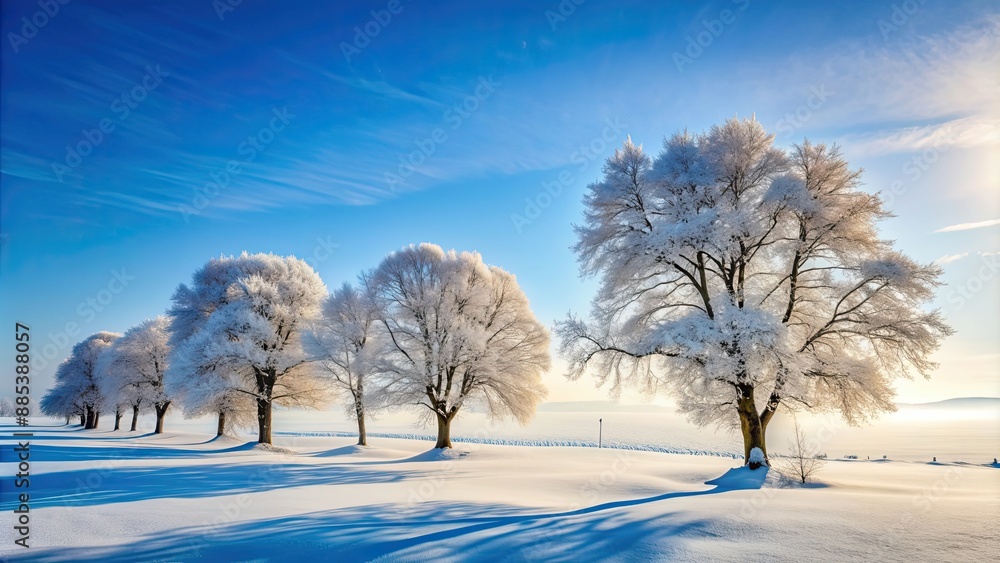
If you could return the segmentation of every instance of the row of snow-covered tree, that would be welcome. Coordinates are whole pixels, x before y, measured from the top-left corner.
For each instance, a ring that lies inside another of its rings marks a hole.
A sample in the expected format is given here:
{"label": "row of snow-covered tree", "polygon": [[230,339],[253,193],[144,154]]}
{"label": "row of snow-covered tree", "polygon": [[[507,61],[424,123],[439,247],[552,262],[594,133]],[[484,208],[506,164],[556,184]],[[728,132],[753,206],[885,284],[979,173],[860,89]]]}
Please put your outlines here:
{"label": "row of snow-covered tree", "polygon": [[51,416],[80,417],[80,423],[89,429],[98,427],[101,412],[115,412],[115,430],[119,430],[121,420],[126,413],[131,413],[131,430],[135,431],[139,413],[151,410],[157,414],[156,433],[162,432],[164,416],[172,401],[164,387],[167,362],[167,319],[161,316],[129,329],[124,335],[105,331],[96,333],[75,345],[70,356],[59,365],[55,376],[56,384],[41,400],[41,411]]}
{"label": "row of snow-covered tree", "polygon": [[[924,310],[939,283],[940,266],[915,262],[879,237],[878,222],[890,216],[879,196],[860,191],[860,171],[852,170],[837,148],[806,142],[785,152],[757,121],[732,118],[702,134],[676,133],[654,159],[629,140],[606,161],[602,178],[588,187],[575,247],[583,275],[601,278],[590,320],[570,316],[556,326],[572,380],[590,371],[616,395],[627,385],[651,393],[668,389],[697,424],[726,424],[742,432],[746,462],[754,468],[752,451],[766,452],[766,429],[779,409],[837,410],[851,423],[893,408],[894,378],[929,375],[936,365],[930,357],[951,330],[939,311]],[[257,421],[260,442],[271,442],[271,405],[318,406],[338,393],[347,397],[364,443],[364,418],[369,409],[419,403],[438,424],[438,447],[448,447],[450,423],[468,400],[479,401],[492,413],[526,420],[544,394],[539,375],[549,367],[548,338],[510,273],[485,265],[477,254],[446,252],[429,244],[404,249],[329,296],[316,273],[300,260],[259,254],[212,260],[177,291],[166,318],[151,321],[121,336],[101,332],[80,344],[59,371],[58,386],[46,400],[47,412],[95,421],[100,410],[166,409],[170,400],[192,415],[219,413],[220,425]]]}
{"label": "row of snow-covered tree", "polygon": [[156,433],[163,432],[163,418],[172,404],[181,407],[187,417],[218,415],[218,431],[256,426],[260,443],[271,443],[273,405],[319,408],[344,398],[350,415],[358,421],[360,445],[366,443],[365,420],[369,410],[420,404],[438,424],[437,447],[450,447],[450,424],[466,402],[476,402],[493,415],[527,420],[545,394],[540,375],[550,366],[548,331],[534,316],[513,275],[497,267],[486,265],[478,253],[446,252],[436,245],[420,244],[389,255],[378,267],[360,275],[357,285],[346,284],[330,294],[317,273],[304,260],[262,253],[212,259],[194,274],[190,284],[180,284],[166,315],[148,320],[122,334],[99,332],[78,343],[56,372],[56,385],[42,398],[42,411],[52,416],[77,417],[86,428],[97,427],[102,412],[114,412],[116,431],[123,416],[130,413],[132,431],[141,412],[156,412]]}

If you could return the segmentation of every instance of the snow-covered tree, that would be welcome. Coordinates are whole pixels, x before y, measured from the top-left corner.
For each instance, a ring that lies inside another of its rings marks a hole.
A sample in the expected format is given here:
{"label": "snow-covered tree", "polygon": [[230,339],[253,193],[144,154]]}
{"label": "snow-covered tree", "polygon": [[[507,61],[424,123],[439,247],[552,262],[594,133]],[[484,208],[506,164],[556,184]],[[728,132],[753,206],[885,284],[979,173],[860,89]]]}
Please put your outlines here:
{"label": "snow-covered tree", "polygon": [[387,390],[382,387],[387,383],[376,380],[382,370],[380,362],[386,349],[380,328],[378,308],[371,296],[345,283],[341,288],[334,291],[323,304],[323,314],[307,339],[307,348],[316,359],[325,380],[339,392],[351,397],[346,411],[358,424],[358,445],[367,445],[365,422],[366,416],[374,410],[386,406]]}
{"label": "snow-covered tree", "polygon": [[74,394],[69,385],[65,383],[58,382],[44,394],[40,403],[40,409],[43,414],[53,417],[65,417],[68,425],[71,418],[79,417],[81,426],[84,426],[86,422],[86,410],[80,397]]}
{"label": "snow-covered tree", "polygon": [[85,429],[97,428],[102,407],[108,402],[101,392],[102,386],[101,381],[102,373],[100,369],[101,358],[121,335],[117,333],[103,331],[94,334],[74,346],[69,357],[58,366],[55,376],[55,387],[49,391],[43,399],[42,411],[51,416],[67,416],[80,413]]}
{"label": "snow-covered tree", "polygon": [[629,139],[605,164],[603,179],[588,187],[584,225],[576,227],[578,255],[583,275],[601,277],[590,323],[571,316],[558,326],[562,353],[571,362],[570,379],[591,371],[616,394],[627,384],[651,394],[664,388],[677,398],[680,408],[699,424],[717,423],[741,429],[747,462],[754,447],[766,453],[765,430],[779,406],[838,411],[852,423],[894,408],[892,382],[897,377],[928,376],[934,365],[928,358],[950,331],[938,311],[923,311],[938,283],[939,267],[915,263],[878,237],[877,222],[888,216],[879,197],[859,191],[860,173],[851,169],[836,147],[804,143],[787,153],[772,146],[773,138],[756,121],[733,118],[701,135],[679,133],[667,140],[655,162]]}
{"label": "snow-covered tree", "polygon": [[492,416],[511,416],[523,423],[530,419],[545,394],[540,375],[550,367],[548,331],[534,318],[527,299],[512,275],[499,268],[484,264],[479,254],[446,252],[432,243],[405,248],[386,257],[379,267],[362,277],[363,284],[376,301],[390,351],[385,356],[394,379],[395,392],[427,408],[438,423],[437,449],[451,447],[450,425],[467,399],[481,402]]}
{"label": "snow-covered tree", "polygon": [[[167,372],[165,379],[166,391],[183,410],[184,417],[189,419],[213,415],[217,417],[217,436],[232,435],[241,430],[249,430],[258,428],[257,406],[253,395],[237,389],[220,389],[213,373],[207,370],[203,377],[187,377],[172,369]],[[223,377],[224,382],[230,380]]]}
{"label": "snow-covered tree", "polygon": [[138,382],[134,381],[137,375],[120,370],[110,370],[110,364],[115,354],[115,345],[103,356],[99,369],[102,375],[100,379],[101,392],[105,399],[106,406],[115,410],[116,420],[114,430],[118,430],[120,426],[120,421],[125,412],[131,411],[132,415],[130,431],[135,431],[140,410],[149,406],[143,402],[143,394]]}
{"label": "snow-covered tree", "polygon": [[16,415],[16,409],[14,404],[11,399],[7,397],[3,397],[0,401],[0,417],[12,417]]}
{"label": "snow-covered tree", "polygon": [[174,381],[169,388],[183,388],[184,408],[206,409],[234,393],[242,393],[254,400],[257,408],[258,442],[271,444],[272,404],[313,407],[325,402],[326,392],[302,349],[302,330],[318,317],[326,289],[318,275],[305,261],[292,257],[244,253],[238,257],[223,257],[212,260],[194,274],[191,286],[181,284],[174,296],[174,306],[169,310],[172,352],[170,374]]}
{"label": "snow-covered tree", "polygon": [[154,319],[148,320],[130,329],[114,343],[102,359],[104,393],[116,407],[129,407],[132,411],[131,431],[136,430],[136,421],[141,408],[152,408],[156,415],[155,434],[163,433],[163,420],[172,401],[164,389],[164,375],[168,367],[168,319],[160,315]]}
{"label": "snow-covered tree", "polygon": [[[258,427],[256,403],[252,395],[219,385],[217,378],[229,379],[202,365],[202,369],[187,372],[176,369],[168,369],[165,378],[165,390],[183,410],[185,418],[196,418],[208,415],[217,415],[217,435]],[[228,286],[243,273],[233,259],[211,260],[193,275],[191,286],[180,284],[173,297],[174,304],[169,311],[168,344],[174,357],[182,352],[180,345],[201,329],[212,312],[225,301],[225,296]]]}
{"label": "snow-covered tree", "polygon": [[258,428],[258,423],[257,403],[252,396],[235,390],[227,390],[214,397],[213,401],[206,408],[206,413],[217,413],[217,436],[227,435],[235,435],[240,431],[248,431]]}

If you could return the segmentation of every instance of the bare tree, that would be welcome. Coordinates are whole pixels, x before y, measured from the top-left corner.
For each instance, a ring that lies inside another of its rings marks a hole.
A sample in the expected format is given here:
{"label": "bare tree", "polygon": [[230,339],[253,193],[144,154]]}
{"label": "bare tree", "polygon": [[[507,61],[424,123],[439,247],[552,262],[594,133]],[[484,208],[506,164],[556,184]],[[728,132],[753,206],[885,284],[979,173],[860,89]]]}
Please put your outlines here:
{"label": "bare tree", "polygon": [[491,416],[511,416],[523,423],[530,419],[545,393],[540,376],[550,365],[548,332],[535,318],[513,275],[499,268],[485,265],[479,254],[446,252],[432,243],[405,248],[388,256],[377,269],[363,276],[362,283],[376,300],[381,316],[380,321],[390,347],[387,370],[394,375],[393,390],[412,402],[426,407],[437,422],[438,433],[435,448],[451,448],[450,430],[451,423],[467,400],[480,401]]}
{"label": "bare tree", "polygon": [[820,456],[813,444],[807,438],[796,417],[794,421],[794,435],[788,440],[789,454],[778,458],[779,470],[783,473],[793,476],[803,484],[824,466],[825,462]]}
{"label": "bare tree", "polygon": [[562,353],[571,362],[570,379],[591,371],[601,384],[610,382],[613,397],[627,384],[651,394],[665,389],[675,396],[682,411],[698,424],[714,423],[741,430],[746,463],[754,447],[766,454],[766,428],[780,405],[790,402],[808,409],[839,411],[850,424],[894,408],[892,382],[896,377],[928,376],[935,366],[928,358],[950,331],[939,312],[921,309],[932,298],[941,270],[935,264],[919,265],[878,237],[877,222],[888,216],[879,197],[859,191],[860,172],[851,170],[837,149],[806,142],[787,153],[772,146],[773,138],[756,121],[733,118],[701,135],[680,132],[664,142],[663,152],[653,161],[630,139],[605,163],[603,179],[588,187],[584,225],[576,227],[577,251],[583,275],[600,276],[601,286],[593,305],[593,320],[589,323],[572,316],[558,325]]}

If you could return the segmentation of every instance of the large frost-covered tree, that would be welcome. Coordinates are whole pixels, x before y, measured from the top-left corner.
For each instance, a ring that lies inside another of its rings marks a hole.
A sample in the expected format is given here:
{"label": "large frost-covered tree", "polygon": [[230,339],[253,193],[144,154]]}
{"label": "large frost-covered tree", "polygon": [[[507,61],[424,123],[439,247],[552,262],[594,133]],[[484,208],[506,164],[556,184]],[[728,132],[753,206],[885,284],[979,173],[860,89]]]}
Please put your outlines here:
{"label": "large frost-covered tree", "polygon": [[58,366],[55,376],[55,386],[43,397],[42,408],[44,413],[55,416],[67,416],[80,413],[85,429],[97,428],[102,407],[107,403],[106,397],[101,393],[102,385],[101,358],[121,335],[117,333],[102,331],[92,335],[74,346],[69,357]]}
{"label": "large frost-covered tree", "polygon": [[172,400],[164,389],[164,378],[168,365],[168,320],[163,315],[154,319],[148,320],[130,329],[114,343],[102,359],[102,389],[114,407],[126,407],[132,410],[131,430],[135,432],[138,414],[142,408],[152,408],[156,416],[155,434],[163,433],[163,420]]}
{"label": "large frost-covered tree", "polygon": [[234,393],[247,395],[256,403],[259,442],[271,444],[272,405],[317,406],[325,401],[326,393],[304,353],[301,340],[304,327],[317,318],[326,289],[318,275],[305,261],[292,257],[244,253],[238,257],[223,257],[212,260],[194,274],[191,286],[182,284],[175,293],[169,315],[171,319],[171,388],[183,387],[184,407],[204,408],[232,398]]}
{"label": "large frost-covered tree", "polygon": [[382,372],[380,366],[386,343],[380,330],[379,310],[371,296],[345,283],[342,287],[334,291],[323,304],[322,315],[306,341],[311,354],[316,358],[324,378],[338,391],[349,396],[348,413],[358,424],[358,445],[368,445],[365,424],[367,415],[374,410],[386,406],[386,382],[380,382],[376,379]]}
{"label": "large frost-covered tree", "polygon": [[253,396],[239,390],[226,388],[224,383],[229,377],[209,366],[191,366],[176,357],[182,352],[181,345],[201,329],[212,312],[224,302],[227,289],[233,280],[244,274],[232,259],[220,259],[210,261],[193,274],[191,286],[181,284],[173,296],[174,303],[169,312],[168,342],[175,365],[187,365],[186,369],[168,369],[165,375],[165,387],[167,392],[183,410],[185,418],[194,418],[210,415],[217,415],[217,435],[258,427],[256,402]]}
{"label": "large frost-covered tree", "polygon": [[701,135],[679,133],[666,140],[661,154],[653,161],[630,139],[605,162],[603,179],[588,187],[584,224],[576,228],[576,248],[583,275],[601,277],[590,323],[571,316],[558,326],[562,352],[571,363],[571,379],[590,371],[616,395],[627,384],[649,393],[667,389],[695,422],[729,424],[741,430],[747,463],[754,447],[766,452],[765,429],[780,406],[840,412],[851,424],[894,408],[892,381],[897,377],[928,376],[934,365],[928,358],[950,331],[939,313],[921,308],[932,298],[940,269],[914,262],[878,236],[877,223],[889,215],[878,196],[859,191],[860,171],[852,170],[837,148],[805,142],[787,152],[778,149],[758,122],[733,118]]}
{"label": "large frost-covered tree", "polygon": [[535,319],[526,297],[513,276],[500,268],[484,264],[479,254],[448,252],[433,244],[420,244],[391,254],[374,270],[362,276],[363,284],[374,298],[381,314],[380,321],[388,342],[387,369],[394,377],[394,392],[427,408],[438,424],[437,448],[451,448],[450,425],[467,399],[484,405],[491,416],[511,416],[523,423],[530,419],[545,394],[540,375],[550,367],[549,336],[546,328]]}

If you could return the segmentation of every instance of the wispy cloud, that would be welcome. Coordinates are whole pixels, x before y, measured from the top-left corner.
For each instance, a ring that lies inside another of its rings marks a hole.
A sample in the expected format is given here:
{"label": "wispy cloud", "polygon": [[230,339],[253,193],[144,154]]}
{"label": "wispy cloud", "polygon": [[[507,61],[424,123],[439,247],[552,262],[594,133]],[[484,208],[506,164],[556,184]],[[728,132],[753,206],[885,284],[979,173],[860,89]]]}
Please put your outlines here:
{"label": "wispy cloud", "polygon": [[965,253],[942,256],[934,261],[934,264],[938,265],[942,265],[953,262],[959,260],[968,256],[970,254],[967,252]]}
{"label": "wispy cloud", "polygon": [[383,81],[370,81],[364,78],[339,76],[325,71],[324,75],[329,78],[365,92],[392,99],[423,104],[433,107],[443,108],[444,104],[430,98],[413,93]]}
{"label": "wispy cloud", "polygon": [[[940,146],[971,147],[1000,144],[1000,105],[995,94],[1000,87],[1000,76],[993,70],[1000,65],[1000,16],[985,15],[977,21],[957,27],[913,36],[904,42],[882,44],[879,38],[851,39],[813,51],[790,55],[774,78],[759,87],[772,95],[767,99],[779,99],[794,93],[778,115],[793,111],[811,87],[826,86],[832,93],[830,99],[807,119],[810,128],[843,130],[837,142],[852,156],[867,156],[919,151]],[[761,72],[761,67],[751,66],[746,72]]]}
{"label": "wispy cloud", "polygon": [[978,117],[966,117],[935,124],[877,131],[872,133],[853,135],[844,140],[843,145],[851,147],[852,152],[871,156],[905,152],[914,152],[930,149],[947,147],[952,148],[967,148],[985,145],[1000,144],[1000,118]]}
{"label": "wispy cloud", "polygon": [[989,220],[956,224],[947,226],[933,231],[935,233],[950,232],[970,230],[1000,225],[1000,218]]}
{"label": "wispy cloud", "polygon": [[384,80],[374,81],[357,76],[345,76],[337,74],[318,64],[302,60],[284,53],[278,53],[281,58],[305,70],[367,93],[395,100],[415,103],[437,108],[441,108],[445,105],[437,100],[425,95],[418,94],[388,83]]}

